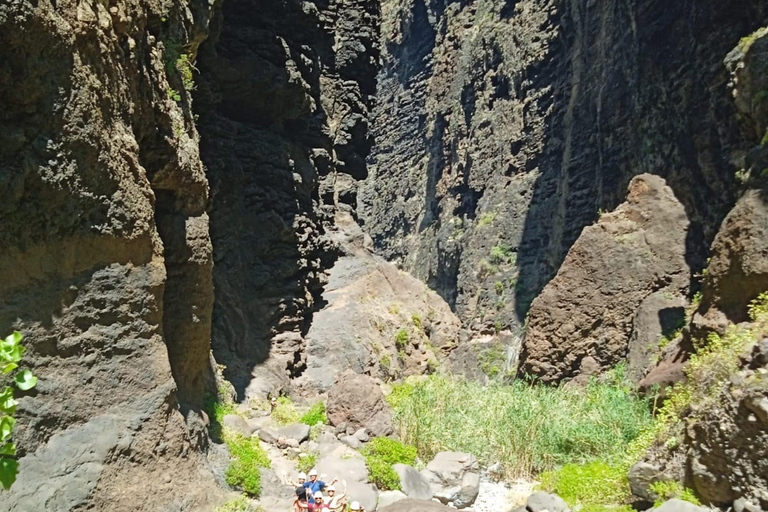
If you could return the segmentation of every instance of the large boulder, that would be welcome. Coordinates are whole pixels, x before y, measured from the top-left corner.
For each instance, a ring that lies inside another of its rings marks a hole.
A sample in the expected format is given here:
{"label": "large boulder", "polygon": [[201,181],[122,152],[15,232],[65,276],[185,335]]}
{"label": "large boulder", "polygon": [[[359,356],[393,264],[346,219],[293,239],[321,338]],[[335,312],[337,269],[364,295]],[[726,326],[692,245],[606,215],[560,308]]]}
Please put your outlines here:
{"label": "large boulder", "polygon": [[394,470],[399,476],[402,490],[408,497],[416,499],[427,500],[432,499],[432,491],[429,482],[421,473],[411,466],[403,464],[396,464],[392,466]]}
{"label": "large boulder", "polygon": [[479,475],[477,471],[477,460],[474,455],[458,452],[439,452],[422,472],[422,476],[429,482],[433,497],[445,504],[450,504],[457,508],[466,508],[474,502],[479,492]]}
{"label": "large boulder", "polygon": [[235,414],[228,414],[223,417],[222,422],[223,426],[237,433],[246,437],[250,437],[254,430],[254,429],[250,423],[240,416]]}
{"label": "large boulder", "polygon": [[673,498],[665,502],[653,510],[653,512],[708,512],[711,510],[705,507],[701,507],[680,499]]}
{"label": "large boulder", "polygon": [[589,375],[611,367],[624,358],[627,352],[632,330],[632,320],[641,303],[664,282],[671,294],[683,293],[690,278],[690,270],[686,262],[686,240],[689,222],[684,208],[662,178],[647,173],[634,177],[629,185],[627,200],[612,212],[602,215],[597,223],[584,229],[568,253],[557,274],[534,301],[528,314],[528,329],[525,337],[521,370],[549,382]]}
{"label": "large boulder", "polygon": [[375,436],[385,436],[393,433],[392,415],[381,389],[371,377],[348,370],[340,374],[329,392],[327,403],[327,416],[331,425],[346,424],[348,428],[357,429],[364,427]]}
{"label": "large boulder", "polygon": [[277,432],[279,437],[294,440],[299,444],[309,439],[310,428],[307,424],[297,423],[280,428]]}
{"label": "large boulder", "polygon": [[525,508],[529,512],[568,512],[569,508],[563,499],[556,495],[540,491],[538,491],[531,494],[527,500]]}

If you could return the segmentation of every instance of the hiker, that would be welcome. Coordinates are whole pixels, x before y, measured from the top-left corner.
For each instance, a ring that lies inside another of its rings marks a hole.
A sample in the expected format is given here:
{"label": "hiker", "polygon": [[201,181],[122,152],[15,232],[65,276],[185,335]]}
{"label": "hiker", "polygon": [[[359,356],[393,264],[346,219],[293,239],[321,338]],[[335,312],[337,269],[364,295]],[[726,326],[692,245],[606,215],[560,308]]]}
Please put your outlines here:
{"label": "hiker", "polygon": [[321,491],[316,491],[313,496],[315,503],[313,509],[316,512],[330,512],[329,508],[324,503],[325,499]]}
{"label": "hiker", "polygon": [[295,492],[296,496],[294,500],[293,507],[294,512],[306,512],[308,509],[307,494],[307,490],[303,485],[296,487]]}
{"label": "hiker", "polygon": [[327,495],[328,493],[327,505],[331,512],[341,512],[345,510],[345,506],[347,501],[347,495],[346,493],[347,489],[346,485],[346,481],[341,481],[344,487],[344,491],[342,493],[337,495],[335,487],[333,484],[329,485],[326,489]]}
{"label": "hiker", "polygon": [[354,511],[365,512],[365,511],[359,502],[355,501],[353,501],[350,506],[350,511]]}
{"label": "hiker", "polygon": [[[302,472],[301,471],[298,475],[298,483],[293,482],[293,480],[287,480],[287,483],[294,487],[305,487],[306,478],[306,474]],[[287,473],[285,473],[285,477],[287,478]]]}
{"label": "hiker", "polygon": [[[309,490],[308,499],[309,503],[314,503],[314,493],[321,491],[326,487],[326,483],[322,481],[318,480],[318,474],[316,469],[312,469],[309,473],[309,481],[303,483],[304,487]],[[337,479],[333,478],[335,479],[331,483],[331,485],[337,482]]]}

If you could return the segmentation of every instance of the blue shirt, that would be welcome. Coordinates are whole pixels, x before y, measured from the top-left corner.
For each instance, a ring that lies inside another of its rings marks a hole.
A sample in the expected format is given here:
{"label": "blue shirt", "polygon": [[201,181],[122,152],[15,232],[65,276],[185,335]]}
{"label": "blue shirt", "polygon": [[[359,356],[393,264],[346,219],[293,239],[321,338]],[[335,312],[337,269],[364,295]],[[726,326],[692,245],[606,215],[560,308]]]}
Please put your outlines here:
{"label": "blue shirt", "polygon": [[304,482],[303,486],[309,490],[308,494],[307,499],[309,503],[315,503],[314,497],[314,493],[318,491],[323,491],[321,490],[327,486],[323,481],[315,480],[314,482],[308,481]]}

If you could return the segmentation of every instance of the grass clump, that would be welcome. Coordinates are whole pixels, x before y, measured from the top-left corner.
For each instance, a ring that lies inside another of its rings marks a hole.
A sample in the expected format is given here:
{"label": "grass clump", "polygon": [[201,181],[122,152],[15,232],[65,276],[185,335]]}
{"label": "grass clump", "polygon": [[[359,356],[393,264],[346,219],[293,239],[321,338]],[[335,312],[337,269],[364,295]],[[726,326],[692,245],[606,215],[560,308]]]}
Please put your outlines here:
{"label": "grass clump", "polygon": [[251,512],[255,509],[250,505],[248,498],[244,495],[241,495],[238,497],[230,499],[222,505],[219,506],[214,509],[214,512]]}
{"label": "grass clump", "polygon": [[751,34],[740,39],[739,44],[739,49],[745,54],[758,38],[768,34],[768,27],[764,27],[757,30]]}
{"label": "grass clump", "polygon": [[395,343],[398,349],[403,350],[410,340],[410,336],[408,330],[405,328],[399,328],[395,335]]}
{"label": "grass clump", "polygon": [[620,369],[603,381],[592,381],[584,388],[534,385],[521,381],[514,381],[508,385],[495,384],[484,388],[481,384],[435,375],[418,382],[406,382],[395,387],[388,400],[395,413],[395,421],[401,440],[416,447],[421,458],[427,461],[442,449],[474,453],[483,464],[501,463],[509,477],[528,476],[566,464],[587,463],[597,459],[618,460],[623,456],[629,444],[652,424],[648,401],[634,396]]}
{"label": "grass clump", "polygon": [[491,263],[496,264],[514,264],[516,258],[516,254],[510,247],[502,243],[500,243],[491,248],[489,258]]}
{"label": "grass clump", "polygon": [[309,426],[312,427],[319,424],[323,425],[328,423],[326,413],[325,402],[319,401],[312,405],[306,413],[300,418],[300,422]]}
{"label": "grass clump", "polygon": [[399,463],[412,465],[416,462],[417,452],[415,447],[406,445],[397,440],[385,437],[376,437],[369,442],[362,451],[369,471],[370,480],[381,490],[400,490],[400,478],[391,466]]}
{"label": "grass clump", "polygon": [[281,396],[277,398],[277,403],[274,409],[271,413],[271,416],[274,421],[280,425],[286,425],[298,423],[302,417],[289,397],[285,396]]}
{"label": "grass clump", "polygon": [[317,462],[317,453],[309,453],[298,459],[297,468],[299,472],[307,473],[316,466]]}
{"label": "grass clump", "polygon": [[677,481],[658,481],[650,484],[650,490],[658,497],[654,502],[654,507],[658,507],[664,502],[673,498],[677,498],[691,503],[700,507],[701,503],[691,489],[685,488]]}
{"label": "grass clump", "polygon": [[484,213],[482,214],[481,214],[478,220],[478,224],[480,227],[484,227],[489,226],[492,224],[495,219],[495,214],[493,213]]}
{"label": "grass clump", "polygon": [[594,461],[584,465],[568,464],[556,470],[544,472],[540,477],[542,488],[559,495],[571,506],[580,505],[584,507],[599,507],[605,504],[622,502],[630,493],[629,483],[627,477],[627,467],[623,464],[614,464],[601,461]]}
{"label": "grass clump", "polygon": [[495,378],[504,375],[506,363],[506,354],[503,346],[499,343],[495,343],[481,351],[478,355],[479,366],[482,372],[490,378]]}

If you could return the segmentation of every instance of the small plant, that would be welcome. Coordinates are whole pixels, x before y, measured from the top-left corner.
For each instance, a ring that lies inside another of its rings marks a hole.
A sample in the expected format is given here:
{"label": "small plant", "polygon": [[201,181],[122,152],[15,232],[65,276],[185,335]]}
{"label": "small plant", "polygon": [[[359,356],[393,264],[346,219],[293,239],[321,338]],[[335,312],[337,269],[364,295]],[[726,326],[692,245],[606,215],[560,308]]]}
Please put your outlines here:
{"label": "small plant", "polygon": [[768,315],[768,292],[763,292],[757,297],[749,303],[748,308],[748,314],[750,318],[754,321],[758,320],[760,316],[764,315]]}
{"label": "small plant", "polygon": [[655,508],[659,506],[664,502],[673,498],[677,498],[691,503],[700,507],[701,503],[691,489],[685,488],[678,482],[674,481],[658,481],[650,484],[650,489],[657,497],[654,503]]}
{"label": "small plant", "polygon": [[222,505],[215,508],[213,512],[249,512],[253,511],[253,509],[249,502],[248,498],[244,495],[240,495],[239,497],[230,499]]}
{"label": "small plant", "polygon": [[691,304],[694,308],[698,308],[702,300],[703,295],[701,291],[697,291],[694,295],[691,300]]}
{"label": "small plant", "polygon": [[501,295],[504,291],[504,283],[501,281],[497,281],[495,284],[495,289],[497,294]]}
{"label": "small plant", "polygon": [[312,405],[306,413],[300,418],[300,422],[311,427],[318,424],[327,424],[326,408],[324,402],[318,401]]}
{"label": "small plant", "polygon": [[[18,402],[14,399],[15,392],[13,386],[5,385],[0,394],[0,483],[5,490],[9,490],[16,479],[18,471],[18,462],[16,458],[16,445],[11,440],[13,429],[16,422],[14,415]],[[21,344],[23,337],[20,332],[15,331],[4,339],[0,339],[0,369],[3,376],[8,376],[17,369],[25,349]],[[37,383],[37,379],[30,370],[25,369],[16,373],[13,379],[16,388],[23,391],[27,391],[35,387]]]}
{"label": "small plant", "polygon": [[483,227],[490,226],[493,222],[495,218],[495,214],[493,213],[488,212],[481,214],[481,215],[478,220],[478,226]]}
{"label": "small plant", "polygon": [[168,88],[168,98],[178,103],[179,102],[181,101],[181,97],[179,92],[172,88]]}
{"label": "small plant", "polygon": [[370,480],[381,490],[400,490],[400,478],[391,466],[400,463],[410,465],[414,465],[417,455],[416,448],[404,444],[397,440],[385,437],[376,437],[369,442],[362,451],[369,471]]}
{"label": "small plant", "polygon": [[421,316],[417,313],[413,313],[411,317],[413,325],[418,329],[422,329],[422,321]]}
{"label": "small plant", "polygon": [[742,52],[746,53],[754,42],[759,38],[767,34],[768,34],[768,27],[762,27],[751,34],[740,39],[739,43],[739,47]]}
{"label": "small plant", "polygon": [[309,453],[304,456],[299,458],[297,465],[298,470],[301,472],[307,473],[316,466],[317,462],[317,453]]}
{"label": "small plant", "polygon": [[395,343],[398,349],[402,350],[409,342],[410,336],[407,329],[401,328],[396,332],[395,339]]}
{"label": "small plant", "polygon": [[274,409],[271,413],[271,417],[280,425],[287,425],[297,423],[300,421],[301,417],[292,401],[286,396],[281,396],[277,398],[277,403]]}
{"label": "small plant", "polygon": [[510,247],[502,243],[500,243],[491,248],[490,255],[490,259],[491,263],[496,264],[514,264],[516,259],[516,254]]}
{"label": "small plant", "polygon": [[399,305],[395,303],[392,303],[388,306],[388,310],[390,314],[395,315],[395,316],[399,314],[400,310]]}
{"label": "small plant", "polygon": [[498,343],[487,348],[479,353],[478,358],[481,371],[490,378],[494,378],[503,374],[504,368],[506,361],[506,355],[503,346]]}
{"label": "small plant", "polygon": [[260,467],[270,468],[270,461],[268,455],[260,446],[257,439],[244,437],[240,435],[225,433],[225,438],[232,460],[226,472],[225,477],[228,484],[234,487],[240,488],[246,493],[253,496],[259,496],[261,491]]}
{"label": "small plant", "polygon": [[492,275],[498,272],[498,267],[489,262],[487,259],[483,258],[478,261],[478,274],[480,277],[485,276]]}

